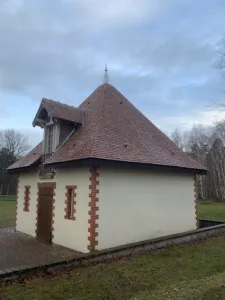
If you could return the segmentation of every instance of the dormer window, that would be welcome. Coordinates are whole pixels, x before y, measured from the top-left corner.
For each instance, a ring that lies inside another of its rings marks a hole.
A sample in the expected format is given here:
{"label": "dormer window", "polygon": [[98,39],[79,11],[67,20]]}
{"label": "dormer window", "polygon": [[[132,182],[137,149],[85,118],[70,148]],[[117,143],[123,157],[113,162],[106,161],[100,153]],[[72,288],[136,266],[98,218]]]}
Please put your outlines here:
{"label": "dormer window", "polygon": [[47,99],[43,99],[33,122],[33,126],[39,126],[44,129],[43,146],[42,150],[43,156],[47,157],[56,151],[66,140],[69,136],[74,131],[81,126],[84,118],[83,112],[78,109],[74,107]]}

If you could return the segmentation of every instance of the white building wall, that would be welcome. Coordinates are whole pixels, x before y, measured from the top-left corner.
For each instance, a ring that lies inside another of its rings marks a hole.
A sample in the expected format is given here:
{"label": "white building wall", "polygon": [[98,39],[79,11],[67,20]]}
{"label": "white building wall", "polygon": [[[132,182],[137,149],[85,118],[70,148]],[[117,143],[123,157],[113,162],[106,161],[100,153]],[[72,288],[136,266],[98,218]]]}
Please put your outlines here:
{"label": "white building wall", "polygon": [[[56,182],[56,187],[54,199],[55,199],[54,222],[53,243],[83,252],[88,252],[87,248],[88,242],[88,213],[89,191],[89,168],[75,168],[65,170],[61,169],[57,170],[56,176],[52,179],[40,179],[37,173],[21,173],[19,177],[19,192],[18,199],[17,222],[16,229],[20,231],[35,237],[37,204],[37,184],[47,182]],[[64,219],[65,214],[66,186],[69,185],[77,185],[76,194],[76,212],[75,214],[76,220],[72,220]],[[31,186],[30,203],[29,212],[23,212],[24,192],[26,184]]]}
{"label": "white building wall", "polygon": [[[64,170],[57,170],[56,191],[56,195],[55,197],[56,201],[55,205],[54,234],[53,243],[57,244],[83,252],[88,252],[87,248],[88,240],[88,213],[89,191],[89,170],[86,168],[76,168],[78,169]],[[72,220],[64,219],[65,213],[65,201],[66,197],[65,195],[66,191],[65,187],[68,185],[77,185],[75,202],[76,200],[76,212],[75,214],[76,220]]]}
{"label": "white building wall", "polygon": [[102,249],[158,237],[187,231],[196,229],[194,193],[194,184],[193,175],[170,173],[141,170],[123,169],[108,169],[100,168],[99,187],[99,207],[98,250]]}
{"label": "white building wall", "polygon": [[[36,209],[37,199],[37,177],[36,173],[21,173],[19,177],[19,187],[18,191],[17,210],[17,217],[16,228],[17,230],[30,235],[34,237],[36,236],[35,229],[36,231],[36,213],[37,207]],[[23,211],[24,205],[24,198],[25,186],[28,186],[26,185],[31,185],[30,192],[30,199],[29,212],[27,212]]]}

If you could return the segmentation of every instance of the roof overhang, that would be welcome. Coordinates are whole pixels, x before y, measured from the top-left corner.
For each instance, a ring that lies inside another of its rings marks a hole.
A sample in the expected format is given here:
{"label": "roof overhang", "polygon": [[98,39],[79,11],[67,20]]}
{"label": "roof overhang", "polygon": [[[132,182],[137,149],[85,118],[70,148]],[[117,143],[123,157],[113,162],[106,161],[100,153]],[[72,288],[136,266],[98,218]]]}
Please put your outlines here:
{"label": "roof overhang", "polygon": [[[51,100],[44,98],[43,98],[33,121],[32,124],[34,127],[37,126],[44,127],[47,123],[52,122],[57,122],[57,120],[62,120],[70,122],[79,125],[81,125],[83,121],[84,113],[85,112],[83,112],[77,108]],[[74,115],[73,116],[69,115],[68,114],[68,108],[72,111],[73,111]],[[57,108],[58,112],[57,113],[53,107],[54,105],[56,109]],[[43,114],[43,116],[40,115]]]}
{"label": "roof overhang", "polygon": [[39,157],[34,161],[31,164],[22,166],[15,167],[11,168],[12,167],[7,168],[7,172],[11,173],[16,172],[14,173],[18,172],[21,172],[22,170],[26,170],[25,171],[30,169],[33,168],[34,168],[40,164],[41,160],[41,156]]}
{"label": "roof overhang", "polygon": [[33,164],[29,166],[20,167],[11,169],[7,169],[7,172],[10,173],[15,173],[13,174],[27,172],[36,170],[38,165],[39,164],[34,163],[36,164]]}
{"label": "roof overhang", "polygon": [[34,119],[32,123],[33,127],[38,126],[43,127],[45,125],[45,121],[43,119],[39,118],[40,114],[43,110],[47,110],[46,111],[50,119],[52,117],[50,113],[47,109],[44,104],[44,100],[43,102],[44,99],[42,99],[42,101],[36,114]]}
{"label": "roof overhang", "polygon": [[181,167],[175,166],[161,165],[145,163],[133,162],[103,159],[99,158],[85,158],[83,159],[75,160],[71,160],[59,162],[45,164],[43,165],[49,166],[53,166],[56,168],[71,168],[77,166],[87,166],[91,165],[112,166],[110,167],[119,166],[137,168],[149,169],[154,170],[161,170],[173,172],[187,173],[192,174],[207,175],[207,169],[198,169]]}

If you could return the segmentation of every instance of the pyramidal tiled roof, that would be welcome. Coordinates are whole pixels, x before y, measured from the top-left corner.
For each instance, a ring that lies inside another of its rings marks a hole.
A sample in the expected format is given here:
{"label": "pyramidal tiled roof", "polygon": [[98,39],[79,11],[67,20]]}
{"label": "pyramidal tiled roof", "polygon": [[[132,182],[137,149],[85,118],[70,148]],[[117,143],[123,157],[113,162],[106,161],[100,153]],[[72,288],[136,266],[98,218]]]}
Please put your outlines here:
{"label": "pyramidal tiled roof", "polygon": [[44,164],[48,164],[92,158],[117,161],[179,167],[198,170],[204,170],[205,168],[192,159],[185,153],[181,150],[164,134],[123,96],[116,88],[109,84],[105,83],[97,88],[78,108],[83,114],[82,118],[83,122],[81,127],[75,131],[72,135]]}

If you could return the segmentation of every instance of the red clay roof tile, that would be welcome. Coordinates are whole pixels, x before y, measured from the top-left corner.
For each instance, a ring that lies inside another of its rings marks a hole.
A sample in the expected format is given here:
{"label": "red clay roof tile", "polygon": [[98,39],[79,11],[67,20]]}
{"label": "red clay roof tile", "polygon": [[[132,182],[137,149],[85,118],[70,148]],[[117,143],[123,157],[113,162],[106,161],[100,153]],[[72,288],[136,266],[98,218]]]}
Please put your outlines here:
{"label": "red clay roof tile", "polygon": [[23,157],[19,160],[13,164],[9,167],[8,166],[8,170],[16,169],[21,168],[28,167],[32,165],[36,162],[37,162],[40,157],[41,157],[42,151],[42,145],[43,143],[41,142],[25,156]]}
{"label": "red clay roof tile", "polygon": [[83,119],[83,115],[84,113],[80,110],[72,106],[51,100],[43,98],[41,105],[43,105],[51,116],[55,118],[57,118],[69,121],[78,123],[82,123]]}
{"label": "red clay roof tile", "polygon": [[78,108],[85,111],[85,119],[82,127],[78,129],[64,145],[51,157],[45,163],[52,163],[89,158],[95,158],[120,161],[153,164],[168,166],[174,166],[186,168],[203,169],[197,162],[193,160],[182,151],[164,134],[126,99],[117,89],[108,84],[103,84],[94,91]]}
{"label": "red clay roof tile", "polygon": [[118,161],[178,167],[198,170],[205,170],[205,168],[192,159],[185,153],[181,150],[164,134],[138,110],[115,88],[108,84],[103,84],[94,91],[78,108],[79,111],[86,112],[83,115],[82,126],[78,129],[73,134],[45,163],[46,164],[52,164],[61,162],[92,158]]}

